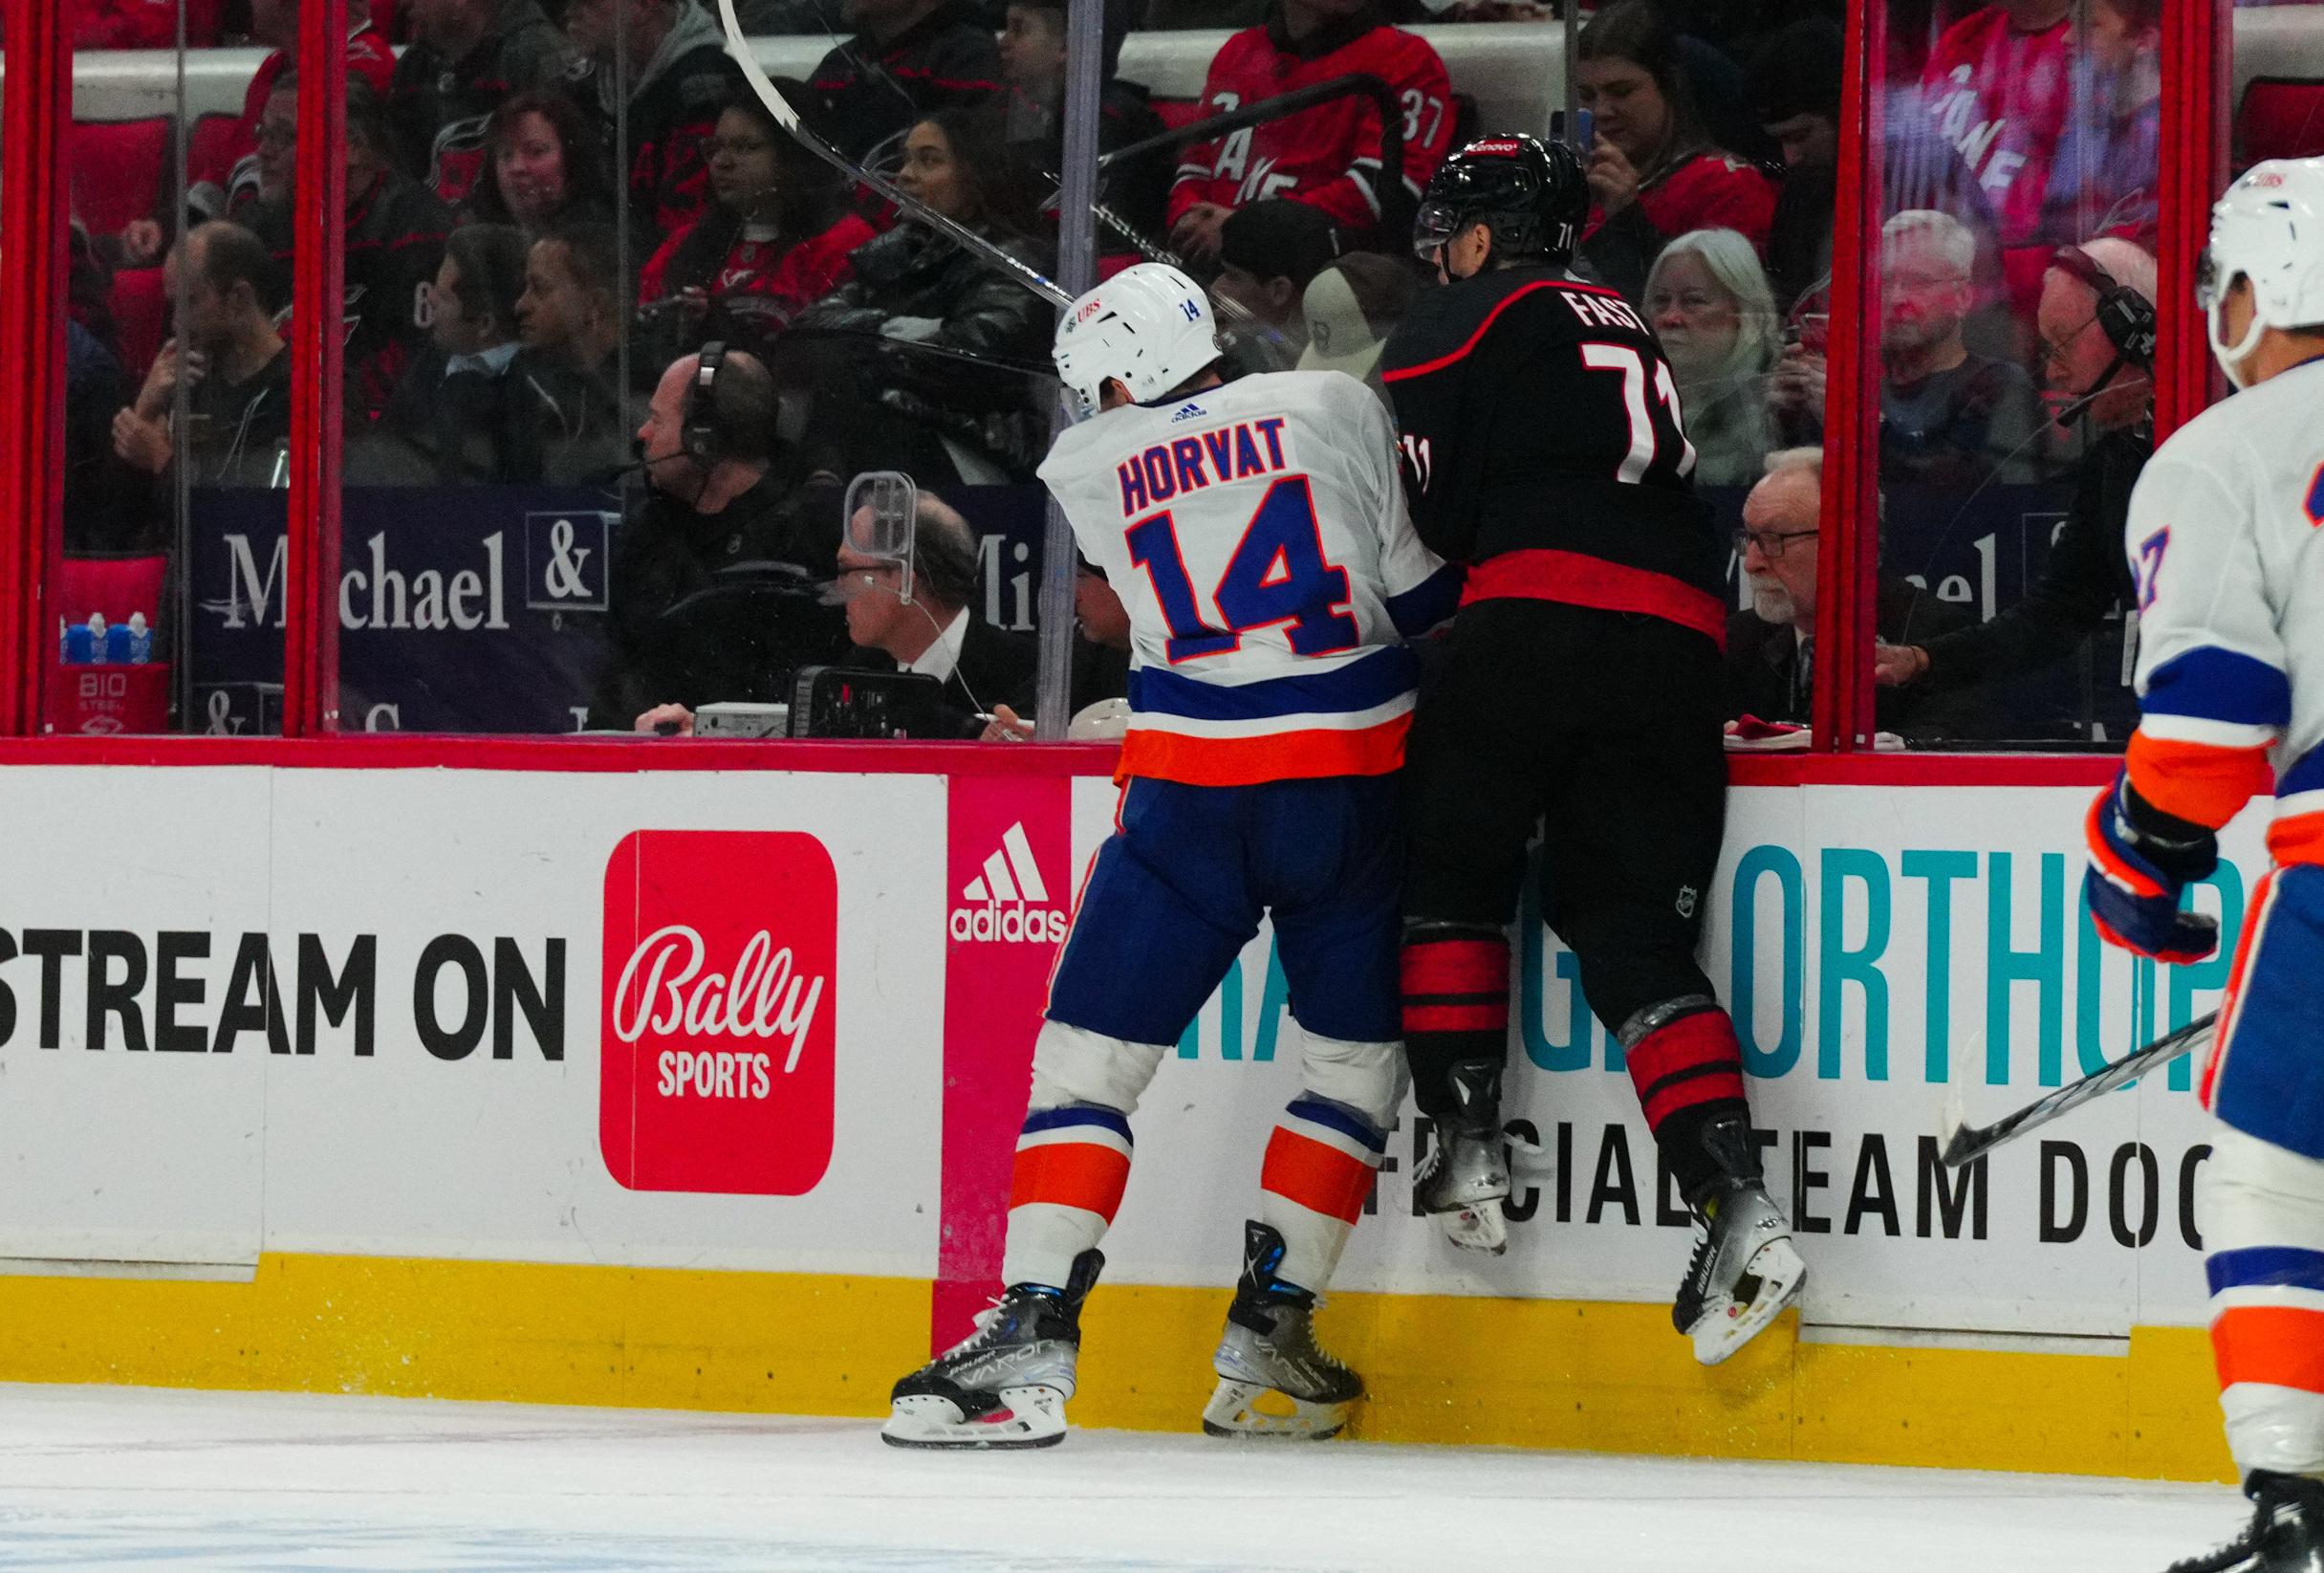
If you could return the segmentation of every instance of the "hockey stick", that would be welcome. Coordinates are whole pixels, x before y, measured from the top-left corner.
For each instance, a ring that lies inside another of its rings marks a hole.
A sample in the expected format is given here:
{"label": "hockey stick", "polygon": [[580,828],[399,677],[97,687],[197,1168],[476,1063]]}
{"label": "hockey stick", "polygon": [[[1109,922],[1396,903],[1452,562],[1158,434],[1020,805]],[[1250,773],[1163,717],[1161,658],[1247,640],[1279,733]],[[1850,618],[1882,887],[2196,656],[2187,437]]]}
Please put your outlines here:
{"label": "hockey stick", "polygon": [[1058,307],[1070,305],[1074,297],[1054,282],[982,236],[906,193],[882,177],[859,167],[808,128],[760,67],[739,25],[733,0],[718,0],[718,8],[730,54],[761,101],[788,134],[808,151],[968,250],[973,254]]}
{"label": "hockey stick", "polygon": [[2021,1135],[2146,1075],[2210,1039],[2218,1013],[2208,1013],[2153,1043],[2102,1069],[2056,1090],[1989,1125],[1968,1126],[1965,1124],[1960,1081],[1952,1081],[1944,1104],[1942,1163],[1956,1168]]}

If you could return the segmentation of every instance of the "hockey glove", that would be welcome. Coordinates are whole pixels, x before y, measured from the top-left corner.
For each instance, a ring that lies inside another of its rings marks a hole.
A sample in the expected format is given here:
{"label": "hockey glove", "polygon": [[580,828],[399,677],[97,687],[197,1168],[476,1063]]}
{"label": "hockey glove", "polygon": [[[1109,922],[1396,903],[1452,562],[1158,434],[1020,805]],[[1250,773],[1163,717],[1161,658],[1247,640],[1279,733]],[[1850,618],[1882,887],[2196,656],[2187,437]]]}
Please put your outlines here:
{"label": "hockey glove", "polygon": [[2183,886],[2209,874],[2217,864],[2216,836],[2211,830],[2156,810],[2135,792],[2124,770],[2092,805],[2085,827],[2093,863],[2084,876],[2086,899],[2097,933],[2113,945],[2165,963],[2187,964],[2211,955],[2219,944],[2218,921],[2212,916],[2180,909]]}

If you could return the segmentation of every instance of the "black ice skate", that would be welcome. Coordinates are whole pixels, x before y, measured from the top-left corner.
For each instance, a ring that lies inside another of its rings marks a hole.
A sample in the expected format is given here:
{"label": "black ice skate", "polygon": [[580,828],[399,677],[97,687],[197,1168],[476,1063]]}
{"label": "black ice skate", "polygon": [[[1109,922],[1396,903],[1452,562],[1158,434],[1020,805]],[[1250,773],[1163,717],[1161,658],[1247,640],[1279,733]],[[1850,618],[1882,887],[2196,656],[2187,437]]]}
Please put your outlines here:
{"label": "black ice skate", "polygon": [[2237,1540],[2212,1553],[2176,1562],[2167,1573],[2324,1573],[2324,1480],[2254,1469],[2245,1482],[2245,1492],[2257,1506],[2251,1522]]}
{"label": "black ice skate", "polygon": [[1203,1414],[1203,1429],[1210,1435],[1321,1440],[1337,1434],[1345,1426],[1351,1407],[1364,1392],[1360,1378],[1316,1344],[1313,1328],[1314,1294],[1281,1281],[1274,1275],[1286,1249],[1280,1233],[1263,1223],[1247,1220],[1245,1264],[1214,1364],[1220,1382]]}
{"label": "black ice skate", "polygon": [[1702,1144],[1719,1165],[1720,1175],[1686,1198],[1705,1234],[1697,1246],[1673,1309],[1674,1325],[1693,1340],[1697,1361],[1707,1365],[1723,1363],[1778,1316],[1803,1290],[1807,1269],[1792,1246],[1790,1225],[1766,1190],[1755,1146],[1744,1120],[1732,1116],[1710,1123],[1702,1132]]}
{"label": "black ice skate", "polygon": [[1055,1445],[1066,1434],[1065,1404],[1075,1393],[1081,1305],[1103,1266],[1102,1253],[1093,1248],[1075,1256],[1063,1292],[1024,1285],[1012,1286],[976,1319],[976,1331],[942,1356],[895,1384],[891,1415],[880,1433],[891,1445],[916,1448],[1022,1449]]}
{"label": "black ice skate", "polygon": [[1434,1215],[1454,1246],[1501,1256],[1507,1249],[1507,1231],[1501,1204],[1510,1193],[1509,1163],[1499,1112],[1500,1065],[1494,1061],[1459,1061],[1449,1067],[1448,1080],[1459,1104],[1458,1112],[1436,1119],[1433,1147],[1414,1178],[1415,1201],[1423,1213]]}

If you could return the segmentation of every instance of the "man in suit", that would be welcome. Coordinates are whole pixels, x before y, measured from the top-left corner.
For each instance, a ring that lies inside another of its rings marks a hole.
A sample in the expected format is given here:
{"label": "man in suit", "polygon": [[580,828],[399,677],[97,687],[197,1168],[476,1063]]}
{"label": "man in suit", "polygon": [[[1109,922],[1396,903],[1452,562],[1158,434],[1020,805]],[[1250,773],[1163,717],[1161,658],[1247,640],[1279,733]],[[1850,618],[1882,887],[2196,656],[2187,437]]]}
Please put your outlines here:
{"label": "man in suit", "polygon": [[994,627],[974,610],[977,547],[974,534],[961,514],[928,492],[919,493],[914,537],[912,600],[901,600],[900,565],[860,556],[843,542],[837,552],[839,594],[845,598],[848,634],[856,648],[842,664],[856,668],[924,673],[944,682],[946,705],[960,713],[960,735],[976,737],[998,706],[1028,715],[1032,711],[1037,681],[1038,646],[1033,639]]}
{"label": "man in suit", "polygon": [[[1764,721],[1808,723],[1816,649],[1816,600],[1822,450],[1804,447],[1777,451],[1766,459],[1768,472],[1746,499],[1740,543],[1742,565],[1753,594],[1753,605],[1731,615],[1727,625],[1728,717],[1750,715]],[[1982,706],[1974,691],[1937,696],[1921,689],[1881,688],[1876,702],[1877,729],[1918,739],[1977,735]],[[1911,582],[1883,574],[1878,585],[1876,623],[1882,643],[1914,644],[1968,624],[1972,620],[1966,609],[1945,603]]]}

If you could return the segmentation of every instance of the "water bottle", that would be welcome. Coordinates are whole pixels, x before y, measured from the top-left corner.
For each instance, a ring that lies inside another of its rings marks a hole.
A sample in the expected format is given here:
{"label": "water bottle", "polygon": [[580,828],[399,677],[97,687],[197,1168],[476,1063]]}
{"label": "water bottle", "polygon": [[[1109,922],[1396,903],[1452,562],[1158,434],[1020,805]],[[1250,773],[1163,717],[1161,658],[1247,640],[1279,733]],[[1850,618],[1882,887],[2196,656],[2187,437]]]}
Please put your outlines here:
{"label": "water bottle", "polygon": [[89,644],[89,653],[86,658],[91,664],[104,664],[110,659],[110,645],[106,622],[101,613],[92,613],[87,624]]}
{"label": "water bottle", "polygon": [[63,631],[63,660],[66,664],[80,665],[90,664],[97,659],[93,646],[91,631],[87,624],[70,624]]}
{"label": "water bottle", "polygon": [[151,659],[153,632],[146,623],[141,611],[134,611],[126,628],[126,661],[131,664],[148,664]]}
{"label": "water bottle", "polygon": [[104,660],[109,663],[125,665],[129,663],[132,638],[132,629],[126,623],[113,623],[106,628]]}

